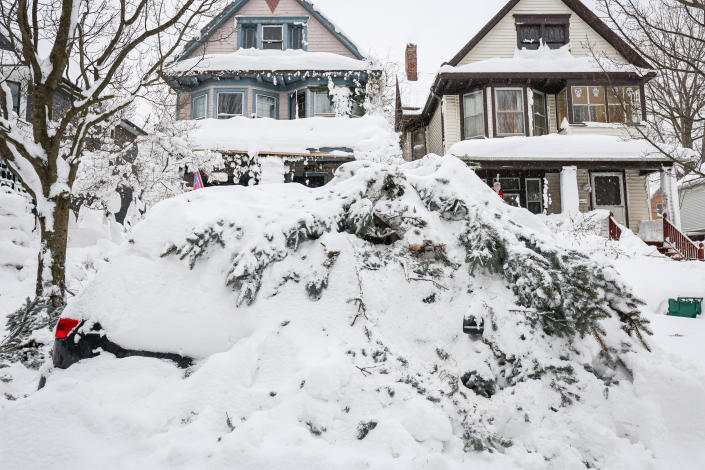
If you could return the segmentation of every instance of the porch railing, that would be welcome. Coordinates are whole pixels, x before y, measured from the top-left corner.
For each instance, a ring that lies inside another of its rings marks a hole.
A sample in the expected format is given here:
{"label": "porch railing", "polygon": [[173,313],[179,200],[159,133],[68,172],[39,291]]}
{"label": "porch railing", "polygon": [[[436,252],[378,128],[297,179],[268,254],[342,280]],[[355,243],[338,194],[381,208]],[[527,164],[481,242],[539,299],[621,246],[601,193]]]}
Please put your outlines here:
{"label": "porch railing", "polygon": [[609,233],[609,239],[616,241],[620,240],[622,233],[622,231],[614,217],[613,213],[611,211],[608,218],[609,229],[608,227]]}
{"label": "porch railing", "polygon": [[705,260],[705,245],[702,243],[697,244],[691,240],[669,221],[667,214],[663,213],[663,230],[664,244],[668,244],[672,248],[680,254],[683,259],[688,260]]}

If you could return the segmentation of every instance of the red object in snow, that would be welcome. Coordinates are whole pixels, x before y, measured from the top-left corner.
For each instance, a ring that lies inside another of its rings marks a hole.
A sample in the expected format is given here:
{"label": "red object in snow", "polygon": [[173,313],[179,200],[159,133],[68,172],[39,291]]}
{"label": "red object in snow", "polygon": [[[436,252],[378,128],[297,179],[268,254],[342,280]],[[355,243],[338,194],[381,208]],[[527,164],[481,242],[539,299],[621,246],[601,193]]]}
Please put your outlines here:
{"label": "red object in snow", "polygon": [[65,318],[60,318],[56,329],[55,338],[66,338],[71,331],[78,325],[79,321],[75,319]]}
{"label": "red object in snow", "polygon": [[495,181],[493,184],[492,189],[501,197],[505,196],[504,195],[503,189],[501,188],[501,184],[499,181]]}
{"label": "red object in snow", "polygon": [[201,172],[197,170],[195,174],[194,175],[194,181],[193,190],[204,188],[203,182],[200,173]]}

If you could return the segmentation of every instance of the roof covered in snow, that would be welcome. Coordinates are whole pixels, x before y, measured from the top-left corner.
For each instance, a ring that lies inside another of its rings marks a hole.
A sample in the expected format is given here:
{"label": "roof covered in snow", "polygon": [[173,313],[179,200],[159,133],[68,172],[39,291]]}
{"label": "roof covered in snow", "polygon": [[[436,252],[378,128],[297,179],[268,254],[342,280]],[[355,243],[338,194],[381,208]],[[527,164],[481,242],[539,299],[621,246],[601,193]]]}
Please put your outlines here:
{"label": "roof covered in snow", "polygon": [[441,67],[440,72],[444,74],[477,73],[592,73],[615,72],[633,72],[644,75],[652,71],[605,59],[606,60],[599,61],[592,57],[578,57],[571,55],[569,44],[561,48],[553,50],[546,46],[542,46],[537,50],[516,49],[513,58],[493,58],[457,66],[445,65]]}
{"label": "roof covered in snow", "polygon": [[404,74],[398,78],[399,84],[399,88],[401,99],[402,110],[405,115],[420,115],[426,103],[430,90],[435,78],[435,73],[419,72],[417,81],[409,81]]}
{"label": "roof covered in snow", "polygon": [[194,146],[199,149],[254,153],[262,154],[267,153],[306,154],[322,151],[343,156],[352,153],[359,159],[374,159],[374,155],[393,152],[398,148],[398,137],[384,117],[368,115],[360,118],[340,118],[318,117],[294,120],[253,119],[238,117],[226,120],[207,119],[193,122],[194,128],[190,137]]}
{"label": "roof covered in snow", "polygon": [[537,137],[513,137],[489,139],[466,140],[459,142],[452,146],[449,152],[452,155],[479,161],[506,160],[557,161],[670,161],[654,147],[646,141],[606,135],[584,134],[569,135],[551,134]]}
{"label": "roof covered in snow", "polygon": [[169,73],[179,74],[230,71],[236,72],[251,71],[368,71],[376,68],[368,61],[354,59],[336,54],[324,52],[310,52],[299,50],[290,50],[282,51],[270,50],[243,49],[225,54],[211,54],[192,58],[175,63],[168,69]]}

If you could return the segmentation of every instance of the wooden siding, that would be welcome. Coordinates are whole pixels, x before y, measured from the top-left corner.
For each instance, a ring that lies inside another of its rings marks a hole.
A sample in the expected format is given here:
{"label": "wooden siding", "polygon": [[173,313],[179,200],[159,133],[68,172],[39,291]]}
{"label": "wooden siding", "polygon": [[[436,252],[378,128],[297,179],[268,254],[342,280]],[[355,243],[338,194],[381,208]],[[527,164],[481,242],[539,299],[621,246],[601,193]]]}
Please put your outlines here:
{"label": "wooden siding", "polygon": [[688,232],[700,232],[705,231],[705,185],[700,185],[695,187],[683,190],[680,195],[681,199],[681,222],[683,231]]}
{"label": "wooden siding", "polygon": [[578,194],[579,198],[579,211],[582,213],[589,212],[591,209],[591,193],[585,188],[589,187],[589,171],[586,169],[578,168],[577,173]]}
{"label": "wooden siding", "polygon": [[560,214],[562,209],[561,204],[560,177],[560,173],[555,172],[553,173],[546,173],[546,180],[548,188],[549,203],[547,209],[548,214]]}
{"label": "wooden siding", "polygon": [[237,49],[236,16],[263,16],[267,17],[278,16],[309,16],[308,25],[307,50],[313,52],[329,52],[352,58],[356,58],[354,54],[333,34],[319,21],[315,18],[295,0],[281,0],[273,14],[265,0],[250,0],[237,12],[235,17],[228,20],[202,45],[188,57],[196,57],[204,53],[224,53],[233,52]]}
{"label": "wooden siding", "polygon": [[488,136],[486,137],[490,138],[493,137],[494,131],[493,109],[494,105],[492,97],[493,96],[491,87],[487,87],[485,91],[486,98],[487,102],[486,110],[486,114],[485,118],[487,122]]}
{"label": "wooden siding", "polygon": [[628,62],[622,55],[564,3],[560,0],[521,0],[459,63],[463,64],[498,57],[510,58],[514,56],[517,44],[515,20],[513,14],[571,14],[570,21],[570,40],[572,47],[572,54],[579,57],[589,56],[591,45],[611,59]]}
{"label": "wooden siding", "polygon": [[460,114],[460,103],[458,95],[447,95],[443,97],[444,103],[444,127],[445,143],[444,153],[448,151],[450,147],[461,140],[461,130],[462,120]]}
{"label": "wooden siding", "polygon": [[548,124],[548,133],[557,133],[558,131],[556,112],[556,96],[552,94],[547,94],[547,102]]}
{"label": "wooden siding", "polygon": [[438,106],[428,126],[427,139],[427,145],[429,153],[434,153],[438,155],[443,155],[442,115],[442,106]]}
{"label": "wooden siding", "polygon": [[651,219],[649,207],[649,197],[646,188],[646,176],[639,176],[639,170],[625,170],[624,174],[627,188],[627,210],[629,213],[629,228],[636,232],[639,230],[639,222]]}

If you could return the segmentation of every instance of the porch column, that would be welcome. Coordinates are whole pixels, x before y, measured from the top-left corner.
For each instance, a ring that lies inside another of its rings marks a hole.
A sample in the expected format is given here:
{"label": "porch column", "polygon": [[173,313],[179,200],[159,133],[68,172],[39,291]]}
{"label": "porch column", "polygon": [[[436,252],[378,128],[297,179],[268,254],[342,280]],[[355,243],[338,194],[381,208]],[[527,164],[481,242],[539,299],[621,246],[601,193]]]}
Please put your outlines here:
{"label": "porch column", "polygon": [[562,168],[560,175],[561,205],[562,214],[569,215],[573,215],[579,213],[579,198],[577,176],[577,166],[567,166]]}
{"label": "porch column", "polygon": [[666,212],[671,223],[679,229],[681,228],[681,221],[679,197],[675,167],[671,167],[667,168],[662,166],[661,173],[661,188],[664,210]]}

